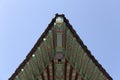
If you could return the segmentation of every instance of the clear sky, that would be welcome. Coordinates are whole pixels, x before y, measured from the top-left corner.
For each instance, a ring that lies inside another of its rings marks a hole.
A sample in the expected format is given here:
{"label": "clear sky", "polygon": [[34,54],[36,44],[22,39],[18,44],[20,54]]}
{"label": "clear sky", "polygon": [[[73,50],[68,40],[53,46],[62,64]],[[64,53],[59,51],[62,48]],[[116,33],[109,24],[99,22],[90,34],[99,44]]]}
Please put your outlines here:
{"label": "clear sky", "polygon": [[25,58],[26,56],[30,51],[38,39],[47,27],[48,25],[54,17],[56,13],[63,14],[65,14],[66,18],[69,19],[70,24],[71,24],[85,44],[95,57],[98,61],[106,70],[112,77],[115,80],[120,80],[120,0],[0,0],[0,80],[8,80],[8,79],[13,73],[19,65]]}

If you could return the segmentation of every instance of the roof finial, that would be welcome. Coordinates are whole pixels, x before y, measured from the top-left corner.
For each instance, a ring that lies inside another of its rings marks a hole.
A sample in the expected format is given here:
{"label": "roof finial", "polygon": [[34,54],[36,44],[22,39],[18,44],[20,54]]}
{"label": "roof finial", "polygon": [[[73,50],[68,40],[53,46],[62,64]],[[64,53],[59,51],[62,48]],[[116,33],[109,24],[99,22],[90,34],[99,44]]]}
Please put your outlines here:
{"label": "roof finial", "polygon": [[63,23],[63,17],[57,17],[56,19],[56,23]]}

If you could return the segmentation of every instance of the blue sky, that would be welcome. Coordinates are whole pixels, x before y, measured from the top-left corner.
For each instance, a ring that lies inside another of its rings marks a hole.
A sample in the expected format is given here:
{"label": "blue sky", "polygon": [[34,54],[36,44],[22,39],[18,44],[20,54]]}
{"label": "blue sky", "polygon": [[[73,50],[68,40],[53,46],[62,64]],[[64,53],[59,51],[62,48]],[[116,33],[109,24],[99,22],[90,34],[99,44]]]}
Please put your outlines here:
{"label": "blue sky", "polygon": [[8,79],[13,73],[19,65],[25,58],[26,56],[30,51],[38,39],[44,31],[48,25],[54,17],[56,13],[63,14],[65,14],[66,18],[69,19],[70,24],[71,24],[83,41],[85,45],[87,45],[88,48],[99,62],[106,70],[112,77],[115,80],[120,80],[120,41],[120,0],[0,0],[0,80],[8,80]]}

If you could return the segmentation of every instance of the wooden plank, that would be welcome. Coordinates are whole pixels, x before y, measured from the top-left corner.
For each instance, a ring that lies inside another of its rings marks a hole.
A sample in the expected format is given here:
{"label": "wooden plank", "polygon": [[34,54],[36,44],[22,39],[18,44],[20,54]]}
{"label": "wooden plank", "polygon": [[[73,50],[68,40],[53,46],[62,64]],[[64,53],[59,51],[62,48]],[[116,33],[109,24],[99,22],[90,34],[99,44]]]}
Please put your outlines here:
{"label": "wooden plank", "polygon": [[42,54],[43,54],[41,51],[41,47],[42,46],[38,47],[37,52],[38,55],[37,56],[38,63],[40,68],[40,72],[42,72],[45,66],[44,65]]}
{"label": "wooden plank", "polygon": [[38,67],[39,75],[42,71],[43,67],[41,66],[41,62],[40,57],[41,59],[40,54],[39,52],[38,54],[39,50],[37,50],[36,55],[36,63]]}
{"label": "wooden plank", "polygon": [[44,79],[44,80],[48,80],[47,70],[45,69],[43,73]]}
{"label": "wooden plank", "polygon": [[36,56],[34,53],[35,56],[31,58],[31,63],[34,75],[36,77],[40,75],[40,73],[38,68],[39,68],[37,64],[37,63],[36,59],[37,61]]}
{"label": "wooden plank", "polygon": [[99,74],[100,76],[100,72],[97,68],[97,72],[95,77],[94,80],[98,80]]}
{"label": "wooden plank", "polygon": [[67,63],[67,69],[66,80],[69,80],[70,69],[70,65],[71,64]]}
{"label": "wooden plank", "polygon": [[55,70],[54,65],[54,60],[52,60],[52,68],[53,76],[53,80],[56,80],[54,79],[55,77],[54,68]]}
{"label": "wooden plank", "polygon": [[78,73],[76,73],[75,80],[78,80]]}
{"label": "wooden plank", "polygon": [[90,74],[92,74],[89,79],[92,80],[93,80],[95,72],[97,71],[95,71],[96,67],[94,64],[93,64]]}
{"label": "wooden plank", "polygon": [[84,70],[85,61],[86,53],[84,53],[83,57],[81,61],[82,61],[80,69],[81,76],[84,77],[85,75],[84,71],[83,68]]}
{"label": "wooden plank", "polygon": [[43,80],[41,75],[39,75],[38,78],[38,80]]}
{"label": "wooden plank", "polygon": [[44,64],[45,68],[47,64],[47,58],[45,49],[44,44],[43,42],[41,46],[42,57]]}
{"label": "wooden plank", "polygon": [[13,79],[16,80],[20,80],[19,76],[18,75]]}
{"label": "wooden plank", "polygon": [[30,63],[28,61],[26,65],[26,71],[28,72],[28,76],[30,80],[31,79],[33,75],[33,73],[31,69],[32,69]]}
{"label": "wooden plank", "polygon": [[75,38],[73,38],[72,44],[71,55],[70,60],[72,65],[75,66],[76,61],[75,61],[77,57],[76,54],[77,56],[78,47],[78,43],[77,43]]}
{"label": "wooden plank", "polygon": [[46,46],[47,52],[49,59],[50,60],[51,60],[53,56],[51,55],[54,54],[50,52],[52,52],[51,48],[52,50],[51,45],[52,41],[50,41],[51,36],[50,38],[50,31],[47,37],[46,43],[47,45]]}
{"label": "wooden plank", "polygon": [[69,39],[70,41],[69,45],[70,43],[69,48],[69,55],[68,59],[71,64],[72,62],[71,63],[72,59],[71,59],[73,52],[72,54],[73,44],[73,36],[71,34]]}
{"label": "wooden plank", "polygon": [[69,80],[73,79],[72,78],[73,69],[71,65],[70,67],[70,71],[69,76]]}
{"label": "wooden plank", "polygon": [[26,79],[22,70],[18,75],[20,80],[22,80]]}
{"label": "wooden plank", "polygon": [[50,75],[49,64],[47,67],[47,74],[48,80],[50,80]]}
{"label": "wooden plank", "polygon": [[89,62],[88,58],[89,59],[87,55],[86,55],[83,62],[84,62],[83,67],[83,72],[84,76],[83,74],[84,78],[84,79],[88,79],[87,75],[90,75],[86,73],[87,68],[85,67],[88,67],[88,60]]}
{"label": "wooden plank", "polygon": [[48,35],[47,42],[48,53],[51,61],[52,58],[54,53],[52,53],[53,49],[53,42],[52,37],[53,39],[52,34],[52,30],[50,30]]}
{"label": "wooden plank", "polygon": [[29,60],[30,70],[32,71],[32,75],[35,76],[36,74],[35,68],[33,62],[33,60],[31,59]]}
{"label": "wooden plank", "polygon": [[89,60],[86,71],[87,77],[90,78],[91,74],[91,72],[90,74],[92,66],[92,62],[89,58]]}
{"label": "wooden plank", "polygon": [[38,60],[37,58],[38,54],[36,52],[35,55],[33,58],[33,64],[36,71],[36,74],[37,76],[40,75],[40,70]]}
{"label": "wooden plank", "polygon": [[67,70],[67,65],[68,61],[65,59],[65,73],[64,71],[65,75],[64,73],[65,77],[64,75],[64,80],[66,80]]}
{"label": "wooden plank", "polygon": [[51,69],[53,69],[52,65],[52,61],[49,65],[49,70],[50,76],[50,80],[53,80],[53,70]]}
{"label": "wooden plank", "polygon": [[73,61],[74,49],[74,40],[73,36],[70,37],[72,38],[71,41],[72,39],[71,43],[71,47],[70,51],[71,49],[70,53],[70,57],[69,61],[73,66]]}
{"label": "wooden plank", "polygon": [[83,64],[84,54],[84,52],[82,48],[80,50],[80,54],[79,52],[80,56],[80,64],[79,62],[80,66],[79,67],[80,71],[79,71],[82,76],[82,68],[81,68]]}
{"label": "wooden plank", "polygon": [[72,76],[71,80],[75,80],[76,73],[75,69],[73,69]]}
{"label": "wooden plank", "polygon": [[84,80],[81,75],[78,75],[78,76],[77,80]]}
{"label": "wooden plank", "polygon": [[95,80],[96,77],[98,73],[98,69],[99,68],[95,67],[93,75],[95,76],[91,79],[94,80]]}
{"label": "wooden plank", "polygon": [[43,73],[41,74],[42,80],[45,80],[44,77]]}
{"label": "wooden plank", "polygon": [[79,45],[78,48],[76,55],[74,59],[75,59],[75,67],[76,71],[78,71],[79,73],[79,71],[81,64],[80,66],[81,58],[80,48],[81,48]]}
{"label": "wooden plank", "polygon": [[69,42],[69,32],[71,31],[67,30],[66,39],[66,54],[65,55],[68,60],[68,52],[69,44],[68,46]]}
{"label": "wooden plank", "polygon": [[28,62],[24,67],[24,73],[26,78],[24,79],[29,80],[31,77],[31,75],[28,68]]}
{"label": "wooden plank", "polygon": [[[44,48],[45,52],[46,56],[45,54],[46,60],[48,62],[49,62],[50,58],[49,52],[50,54],[49,49],[49,45],[48,40],[48,36],[47,36],[45,41],[44,42]],[[47,63],[47,64],[48,64],[49,63]]]}
{"label": "wooden plank", "polygon": [[69,30],[68,29],[68,33],[66,34],[68,34],[67,41],[68,43],[65,45],[68,47],[67,50],[67,58],[70,62],[71,52],[73,39],[73,36],[71,34]]}
{"label": "wooden plank", "polygon": [[17,75],[19,79],[20,80],[22,80],[21,74],[22,75],[20,71],[18,75]]}
{"label": "wooden plank", "polygon": [[89,80],[88,75],[91,75],[89,74],[88,73],[90,69],[89,68],[91,63],[89,58],[90,57],[86,56],[87,59],[85,60],[87,61],[84,68],[85,72],[85,77],[87,80],[88,78]]}
{"label": "wooden plank", "polygon": [[104,78],[102,77],[104,77],[102,73],[101,72],[97,79],[98,80],[104,80]]}
{"label": "wooden plank", "polygon": [[75,64],[77,61],[76,57],[77,57],[79,45],[78,44],[75,39],[74,49],[73,58],[73,65],[75,68]]}

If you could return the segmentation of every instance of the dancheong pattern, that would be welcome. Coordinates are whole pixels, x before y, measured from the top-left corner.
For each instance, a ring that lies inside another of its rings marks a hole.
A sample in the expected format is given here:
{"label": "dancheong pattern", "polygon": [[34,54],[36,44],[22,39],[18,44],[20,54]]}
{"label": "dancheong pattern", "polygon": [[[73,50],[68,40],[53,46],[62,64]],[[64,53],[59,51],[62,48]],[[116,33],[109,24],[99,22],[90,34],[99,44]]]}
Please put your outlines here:
{"label": "dancheong pattern", "polygon": [[56,14],[56,15],[48,26],[44,33],[42,35],[37,42],[30,52],[26,57],[26,58],[20,65],[16,70],[14,74],[8,79],[10,80],[113,80],[109,75],[98,62],[87,48],[83,43],[82,41],[76,33],[75,31],[69,23],[67,19],[66,19],[64,15],[60,15]]}

